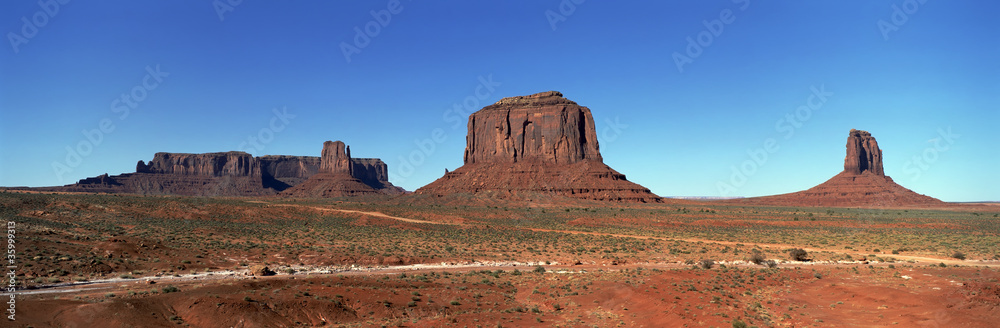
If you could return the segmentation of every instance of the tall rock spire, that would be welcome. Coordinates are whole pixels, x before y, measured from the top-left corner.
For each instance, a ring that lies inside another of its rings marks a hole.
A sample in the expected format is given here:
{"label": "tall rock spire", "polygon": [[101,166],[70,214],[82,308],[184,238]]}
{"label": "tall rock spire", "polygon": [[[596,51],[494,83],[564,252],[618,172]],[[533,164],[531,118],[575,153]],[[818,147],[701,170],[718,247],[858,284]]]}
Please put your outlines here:
{"label": "tall rock spire", "polygon": [[847,140],[844,172],[859,175],[868,170],[875,175],[884,176],[882,153],[875,139],[869,132],[860,130],[852,129]]}
{"label": "tall rock spire", "polygon": [[341,141],[326,141],[323,145],[321,156],[320,172],[331,173],[343,173],[352,174],[352,169],[349,146],[348,147]]}

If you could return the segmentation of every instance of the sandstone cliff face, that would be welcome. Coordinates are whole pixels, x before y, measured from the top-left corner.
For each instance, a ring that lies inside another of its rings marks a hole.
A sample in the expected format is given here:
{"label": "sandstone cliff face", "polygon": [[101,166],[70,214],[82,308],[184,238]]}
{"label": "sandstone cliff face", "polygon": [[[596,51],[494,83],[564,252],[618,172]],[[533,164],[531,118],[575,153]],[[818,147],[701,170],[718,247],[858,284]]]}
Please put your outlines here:
{"label": "sandstone cliff face", "polygon": [[350,149],[341,141],[326,141],[323,146],[321,158],[320,171],[327,173],[351,173],[352,167],[350,160]]}
{"label": "sandstone cliff face", "polygon": [[137,173],[151,173],[185,175],[220,176],[252,176],[259,175],[259,166],[252,156],[246,152],[232,152],[194,154],[176,153],[156,153],[153,160],[147,165],[140,161],[137,165]]}
{"label": "sandstone cliff face", "polygon": [[537,199],[555,195],[584,199],[623,202],[662,202],[660,198],[642,186],[628,181],[625,176],[604,164],[599,149],[593,117],[589,109],[565,98],[558,92],[552,91],[525,96],[505,98],[470,115],[468,126],[467,145],[464,156],[465,165],[453,171],[446,171],[445,176],[417,190],[416,193],[443,196],[459,194],[485,195],[502,199]]}
{"label": "sandstone cliff face", "polygon": [[844,171],[851,174],[861,174],[866,171],[869,171],[876,175],[884,176],[882,157],[882,152],[875,139],[869,132],[865,131],[852,129],[849,133],[846,149],[847,153],[845,158]]}
{"label": "sandstone cliff face", "polygon": [[352,170],[352,175],[368,185],[377,188],[380,186],[392,185],[388,183],[388,173],[387,164],[380,159],[376,158],[351,158]]}
{"label": "sandstone cliff face", "polygon": [[507,163],[524,161],[568,164],[587,159],[601,161],[594,122],[590,110],[566,98],[559,92],[551,91],[531,95],[505,98],[470,115],[468,126],[467,145],[464,157],[465,164],[494,162]]}
{"label": "sandstone cliff face", "polygon": [[[112,176],[105,175],[84,179],[73,185],[49,188],[53,190],[160,195],[224,196],[264,196],[279,193],[314,180],[310,185],[301,188],[297,195],[303,197],[333,197],[369,194],[398,194],[406,191],[389,183],[387,166],[380,159],[350,159],[350,149],[342,142],[327,141],[324,145],[321,157],[307,156],[267,156],[255,157],[243,152],[207,153],[203,154],[157,153],[149,163],[138,161],[135,173]],[[356,171],[358,179],[351,174]]]}
{"label": "sandstone cliff face", "polygon": [[261,167],[262,179],[265,187],[280,191],[291,187],[304,181],[319,171],[321,158],[314,156],[297,156],[269,155],[257,157]]}

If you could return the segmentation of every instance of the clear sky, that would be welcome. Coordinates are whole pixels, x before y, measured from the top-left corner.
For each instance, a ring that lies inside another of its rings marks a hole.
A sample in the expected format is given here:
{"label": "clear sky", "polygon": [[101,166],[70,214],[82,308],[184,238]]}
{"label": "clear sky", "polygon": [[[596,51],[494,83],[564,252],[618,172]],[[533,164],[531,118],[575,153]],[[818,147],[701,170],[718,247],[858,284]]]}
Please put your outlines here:
{"label": "clear sky", "polygon": [[871,131],[884,151],[886,173],[906,188],[948,201],[1000,200],[1000,110],[1000,33],[995,16],[1000,9],[997,1],[573,1],[231,1],[102,1],[96,2],[44,0],[0,2],[0,29],[6,42],[0,48],[0,186],[44,186],[68,184],[89,176],[133,172],[137,160],[151,160],[155,152],[210,152],[242,150],[255,154],[319,155],[324,140],[342,140],[351,146],[353,157],[379,157],[388,163],[392,182],[411,191],[462,165],[468,107],[477,109],[505,97],[555,90],[592,110],[605,163],[662,196],[756,196],[798,191],[819,184],[842,170],[847,133],[853,128]]}

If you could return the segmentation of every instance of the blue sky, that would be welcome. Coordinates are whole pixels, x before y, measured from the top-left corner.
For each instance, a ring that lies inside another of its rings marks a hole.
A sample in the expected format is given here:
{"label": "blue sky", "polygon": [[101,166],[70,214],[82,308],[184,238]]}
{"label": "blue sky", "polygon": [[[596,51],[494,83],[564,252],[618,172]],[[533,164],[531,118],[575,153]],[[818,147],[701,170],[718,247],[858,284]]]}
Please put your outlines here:
{"label": "blue sky", "polygon": [[[846,134],[853,128],[871,131],[884,151],[886,173],[907,188],[948,201],[1000,200],[1000,176],[997,172],[1000,112],[1000,32],[993,19],[1000,5],[990,1],[665,1],[661,2],[543,1],[310,1],[288,2],[242,1],[230,7],[227,1],[148,1],[52,2],[6,1],[0,4],[0,29],[6,40],[0,50],[0,186],[41,186],[68,184],[85,177],[133,172],[137,160],[150,160],[155,152],[207,152],[245,150],[255,154],[319,155],[324,140],[345,140],[355,157],[380,157],[388,163],[392,182],[413,191],[461,165],[466,132],[464,104],[478,108],[505,97],[554,90],[593,110],[605,163],[662,196],[756,196],[798,191],[819,184],[842,170]],[[247,144],[251,136],[267,140]]]}

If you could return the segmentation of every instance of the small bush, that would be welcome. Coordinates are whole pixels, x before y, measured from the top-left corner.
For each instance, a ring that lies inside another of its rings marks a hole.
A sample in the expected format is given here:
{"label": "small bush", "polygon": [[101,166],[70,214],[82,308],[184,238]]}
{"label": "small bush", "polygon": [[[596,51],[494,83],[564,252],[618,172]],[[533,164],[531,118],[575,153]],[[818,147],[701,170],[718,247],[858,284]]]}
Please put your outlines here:
{"label": "small bush", "polygon": [[808,253],[804,250],[800,248],[797,248],[790,250],[789,254],[791,259],[795,261],[809,261],[808,257]]}
{"label": "small bush", "polygon": [[454,300],[450,302],[451,305],[456,306],[461,305],[460,301]]}
{"label": "small bush", "polygon": [[751,255],[749,259],[750,262],[758,265],[762,265],[766,260],[766,258],[759,252],[755,250]]}
{"label": "small bush", "polygon": [[178,292],[179,290],[177,287],[173,286],[168,286],[163,288],[160,290],[164,293]]}
{"label": "small bush", "polygon": [[960,252],[956,252],[951,256],[954,258],[960,260],[964,260],[966,259],[966,255],[964,253]]}
{"label": "small bush", "polygon": [[735,319],[732,322],[732,327],[735,328],[747,328],[747,324],[741,320]]}
{"label": "small bush", "polygon": [[533,271],[533,272],[538,273],[542,273],[546,272],[546,269],[543,267],[539,265]]}
{"label": "small bush", "polygon": [[716,263],[714,260],[710,259],[702,259],[699,264],[701,268],[706,269],[711,269]]}
{"label": "small bush", "polygon": [[769,268],[773,268],[777,267],[778,263],[776,261],[772,260],[768,260],[764,262],[765,263],[763,264]]}

